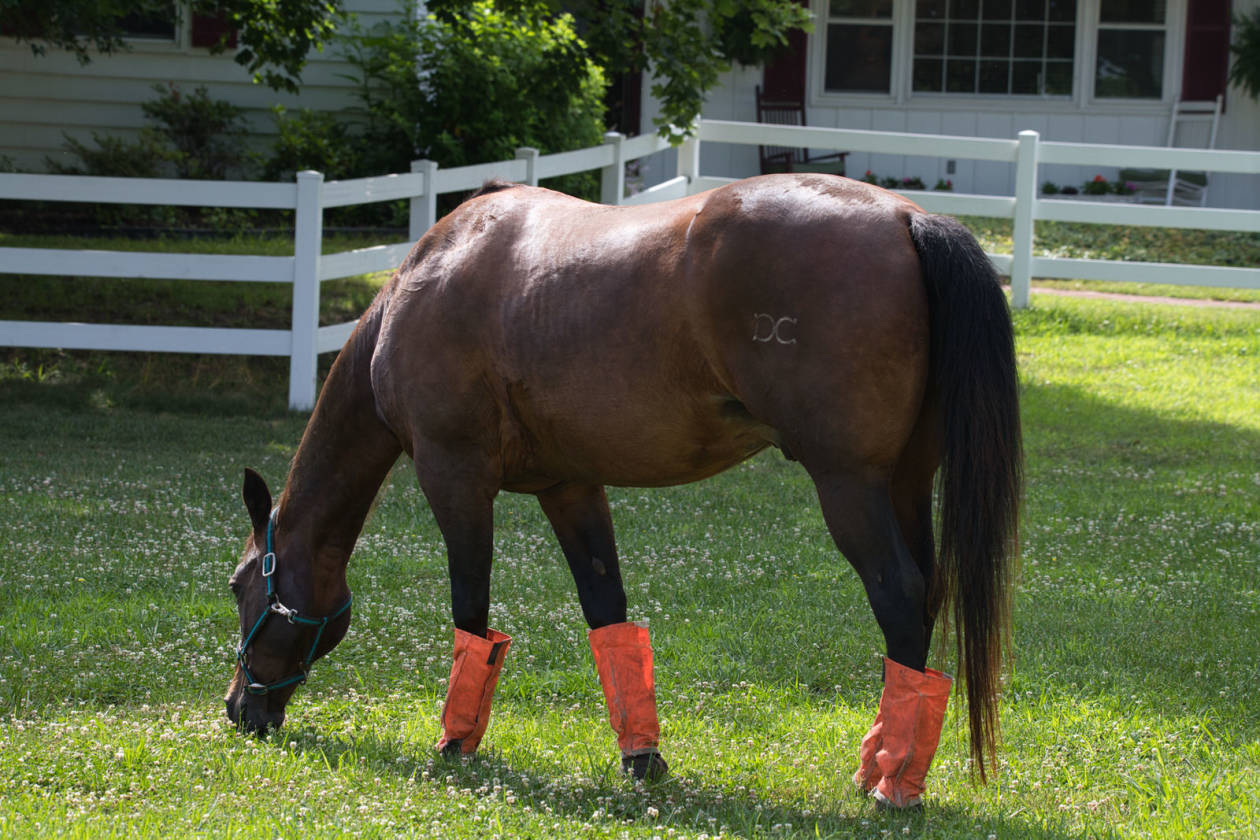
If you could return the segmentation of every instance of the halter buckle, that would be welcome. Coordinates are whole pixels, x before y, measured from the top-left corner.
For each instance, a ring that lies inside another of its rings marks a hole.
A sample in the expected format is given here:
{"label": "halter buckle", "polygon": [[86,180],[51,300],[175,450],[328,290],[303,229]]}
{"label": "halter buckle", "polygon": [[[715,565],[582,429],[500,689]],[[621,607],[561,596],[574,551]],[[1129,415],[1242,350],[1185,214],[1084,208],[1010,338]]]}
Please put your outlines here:
{"label": "halter buckle", "polygon": [[276,554],[273,552],[268,552],[262,556],[262,565],[261,576],[266,579],[274,574],[276,566]]}
{"label": "halter buckle", "polygon": [[277,599],[271,602],[269,606],[270,611],[282,616],[291,624],[295,624],[298,611],[288,607],[282,603]]}

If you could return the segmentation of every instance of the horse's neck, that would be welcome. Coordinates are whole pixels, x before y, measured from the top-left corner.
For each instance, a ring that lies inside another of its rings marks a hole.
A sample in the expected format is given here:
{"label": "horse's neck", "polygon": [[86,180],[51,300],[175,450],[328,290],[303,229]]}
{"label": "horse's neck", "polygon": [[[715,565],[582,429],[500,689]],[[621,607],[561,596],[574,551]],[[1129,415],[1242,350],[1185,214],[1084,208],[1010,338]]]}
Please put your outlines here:
{"label": "horse's neck", "polygon": [[295,535],[309,546],[313,559],[330,558],[344,564],[354,546],[373,501],[383,481],[402,449],[396,438],[377,416],[370,380],[370,363],[379,327],[380,301],[361,319],[360,326],[341,351],[326,380],[293,461],[281,503],[280,520],[292,524]]}

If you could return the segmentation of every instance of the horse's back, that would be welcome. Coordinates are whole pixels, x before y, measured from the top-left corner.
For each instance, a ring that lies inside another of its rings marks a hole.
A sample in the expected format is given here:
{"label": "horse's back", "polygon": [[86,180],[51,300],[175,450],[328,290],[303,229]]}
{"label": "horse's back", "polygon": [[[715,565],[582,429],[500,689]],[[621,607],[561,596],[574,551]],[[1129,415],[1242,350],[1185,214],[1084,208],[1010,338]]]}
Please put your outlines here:
{"label": "horse's back", "polygon": [[[373,367],[380,402],[409,440],[480,436],[477,446],[497,448],[507,484],[524,487],[574,478],[616,484],[662,484],[693,480],[723,469],[768,445],[788,438],[796,448],[851,418],[853,406],[910,415],[922,392],[926,354],[926,303],[904,217],[914,206],[839,178],[756,178],[675,202],[635,208],[602,207],[539,189],[504,189],[469,202],[433,228],[397,277]],[[887,438],[909,434],[894,423]]]}

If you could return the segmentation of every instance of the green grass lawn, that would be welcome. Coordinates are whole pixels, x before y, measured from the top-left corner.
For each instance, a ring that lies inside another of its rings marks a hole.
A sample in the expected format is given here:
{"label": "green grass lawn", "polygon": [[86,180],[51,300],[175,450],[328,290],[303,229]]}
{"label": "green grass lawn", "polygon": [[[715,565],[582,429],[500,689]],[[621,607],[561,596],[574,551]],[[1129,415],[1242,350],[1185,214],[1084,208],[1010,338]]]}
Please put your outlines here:
{"label": "green grass lawn", "polygon": [[[811,486],[799,467],[770,452],[708,482],[674,489],[611,489],[632,618],[652,622],[663,740],[673,779],[649,788],[622,779],[573,584],[534,499],[503,494],[498,503],[492,625],[515,636],[481,755],[463,762],[433,755],[452,642],[443,546],[407,461],[394,470],[349,567],[356,609],[351,633],[292,702],[285,730],[265,741],[242,736],[228,725],[220,699],[232,669],[237,617],[226,585],[248,528],[239,493],[243,467],[255,467],[278,488],[302,430],[302,418],[283,412],[284,360],[10,352],[0,376],[0,836],[618,837],[1245,838],[1260,832],[1260,312],[1038,297],[1016,317],[1028,462],[1023,571],[1016,596],[1014,664],[1001,705],[1004,734],[999,771],[985,788],[969,780],[963,707],[954,699],[921,814],[882,814],[850,788],[858,747],[878,704],[881,640],[857,579],[827,537]],[[374,285],[365,281],[324,297],[348,309]]]}
{"label": "green grass lawn", "polygon": [[499,504],[493,624],[516,636],[481,757],[463,763],[432,755],[451,644],[443,548],[406,462],[392,476],[350,567],[357,608],[351,634],[294,700],[285,732],[265,742],[240,736],[226,722],[219,699],[231,670],[236,615],[225,585],[245,533],[239,474],[249,464],[279,484],[301,430],[301,419],[276,411],[233,412],[104,403],[83,383],[0,382],[0,505],[0,835],[9,836],[273,835],[682,837],[717,836],[1127,837],[1252,836],[1260,822],[1260,570],[1260,315],[1040,298],[1035,308],[1017,315],[1029,460],[1023,574],[1017,598],[1015,664],[1002,705],[1005,736],[1000,771],[986,788],[969,781],[959,705],[953,705],[921,815],[883,815],[848,788],[858,746],[878,702],[880,639],[856,578],[832,547],[802,470],[770,453],[706,483],[674,489],[612,491],[633,618],[650,620],[654,633],[664,744],[675,778],[648,790],[622,782],[573,587],[533,499],[504,495]]}

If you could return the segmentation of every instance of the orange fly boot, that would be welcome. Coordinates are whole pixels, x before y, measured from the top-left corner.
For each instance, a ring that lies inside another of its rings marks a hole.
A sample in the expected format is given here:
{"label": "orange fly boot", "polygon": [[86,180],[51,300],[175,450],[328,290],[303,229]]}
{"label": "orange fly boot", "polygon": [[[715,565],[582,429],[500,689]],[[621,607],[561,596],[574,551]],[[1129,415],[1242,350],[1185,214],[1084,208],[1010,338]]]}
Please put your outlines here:
{"label": "orange fly boot", "polygon": [[442,736],[434,747],[445,755],[470,754],[476,750],[487,727],[493,695],[511,637],[494,630],[488,630],[486,639],[455,628],[454,659],[448,685],[447,695],[441,716]]}
{"label": "orange fly boot", "polygon": [[[908,808],[920,805],[926,776],[938,745],[952,682],[949,676],[932,669],[920,672],[885,658],[885,682],[877,719],[879,745],[874,760],[879,778],[873,797],[882,805],[899,808]],[[864,740],[863,753],[868,746]]]}
{"label": "orange fly boot", "polygon": [[668,768],[659,753],[659,729],[654,688],[653,659],[649,633],[647,626],[629,621],[595,629],[589,632],[589,639],[609,712],[609,723],[617,735],[622,757],[622,770],[638,778],[656,779],[666,775]]}
{"label": "orange fly boot", "polygon": [[860,765],[853,777],[853,781],[863,793],[868,793],[878,784],[882,777],[878,768],[875,757],[882,744],[882,737],[883,721],[882,714],[877,713],[876,719],[861,742],[859,755],[860,759]]}

